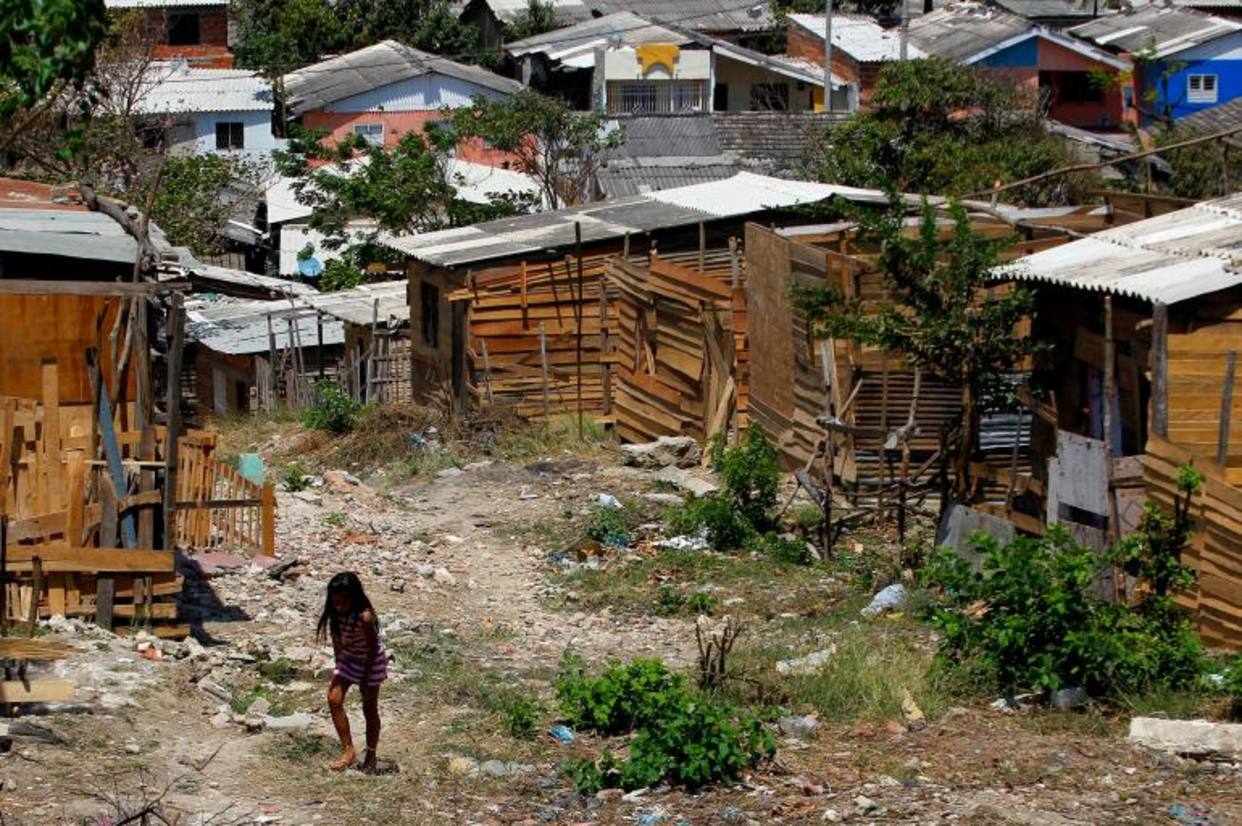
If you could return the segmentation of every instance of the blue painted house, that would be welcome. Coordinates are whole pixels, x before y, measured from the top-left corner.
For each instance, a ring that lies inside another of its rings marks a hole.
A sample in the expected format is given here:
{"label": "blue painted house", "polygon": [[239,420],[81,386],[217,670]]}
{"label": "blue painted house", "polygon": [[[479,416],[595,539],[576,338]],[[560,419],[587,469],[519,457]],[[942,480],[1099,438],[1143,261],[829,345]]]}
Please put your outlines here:
{"label": "blue painted house", "polygon": [[1139,111],[1141,123],[1170,118],[1175,120],[1242,96],[1242,22],[1175,7],[1147,7],[1139,10],[1102,17],[1070,29],[1071,33],[1117,53],[1129,55],[1135,63],[1136,94],[1132,105]]}

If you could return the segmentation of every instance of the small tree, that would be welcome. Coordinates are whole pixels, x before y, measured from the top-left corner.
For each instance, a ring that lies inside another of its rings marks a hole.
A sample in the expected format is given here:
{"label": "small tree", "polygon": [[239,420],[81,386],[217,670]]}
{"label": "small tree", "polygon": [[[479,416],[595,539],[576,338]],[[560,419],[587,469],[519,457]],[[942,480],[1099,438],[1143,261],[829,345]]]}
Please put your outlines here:
{"label": "small tree", "polygon": [[552,3],[539,0],[529,0],[527,8],[516,16],[512,22],[506,25],[506,33],[510,41],[516,41],[555,30],[560,27]]}
{"label": "small tree", "polygon": [[494,148],[514,155],[516,169],[535,178],[539,184],[548,207],[554,209],[591,200],[595,175],[606,151],[622,144],[624,137],[621,130],[605,131],[605,117],[596,113],[578,113],[571,110],[564,100],[545,96],[531,90],[522,90],[508,100],[493,100],[477,97],[471,107],[447,112],[459,138],[483,138]]}
{"label": "small tree", "polygon": [[[1047,131],[1038,99],[985,72],[935,59],[889,63],[883,68],[868,110],[825,131],[818,146],[812,146],[812,170],[824,181],[874,188],[894,188],[898,191],[963,196],[992,187],[995,182],[1019,179],[1068,164],[1072,160],[1063,142]],[[1086,179],[1065,176],[1013,192],[1013,197],[1033,205],[1074,203]]]}
{"label": "small tree", "polygon": [[169,157],[164,164],[160,186],[152,202],[151,217],[167,234],[171,243],[189,247],[196,255],[211,256],[221,252],[222,232],[232,214],[234,199],[239,195],[244,199],[258,191],[259,173],[254,164],[240,159],[219,155]]}
{"label": "small tree", "polygon": [[907,208],[899,196],[891,192],[887,208],[878,214],[859,213],[861,242],[874,244],[880,249],[876,264],[891,299],[874,310],[864,310],[860,301],[828,288],[800,292],[796,299],[822,335],[853,340],[904,356],[911,365],[960,388],[962,411],[958,434],[949,444],[956,499],[965,500],[970,493],[969,462],[977,447],[981,407],[1005,400],[1007,393],[1006,377],[1038,347],[1032,339],[1016,335],[1015,327],[1032,309],[1032,295],[1024,289],[988,290],[996,284],[989,279],[1005,241],[988,240],[974,231],[965,209],[953,203],[947,211],[953,226],[950,236],[943,239],[936,211],[924,200],[916,233],[907,232]]}

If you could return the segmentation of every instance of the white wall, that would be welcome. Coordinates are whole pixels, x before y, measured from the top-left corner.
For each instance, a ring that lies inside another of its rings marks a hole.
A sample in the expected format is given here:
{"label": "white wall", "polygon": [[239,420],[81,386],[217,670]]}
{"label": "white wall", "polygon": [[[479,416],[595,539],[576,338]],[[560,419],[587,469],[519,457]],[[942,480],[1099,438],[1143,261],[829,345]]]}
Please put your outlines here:
{"label": "white wall", "polygon": [[283,144],[272,134],[271,111],[243,111],[241,112],[213,112],[197,113],[186,116],[191,118],[194,141],[194,153],[199,154],[209,154],[216,153],[216,123],[221,122],[240,122],[244,124],[244,150],[245,154],[266,155]]}
{"label": "white wall", "polygon": [[671,75],[663,65],[654,66],[647,72],[643,74],[634,48],[622,48],[605,52],[605,79],[609,81],[626,80],[668,80],[672,79],[689,80],[705,80],[711,77],[711,51],[706,49],[682,50]]}
{"label": "white wall", "polygon": [[469,106],[473,97],[481,95],[489,99],[505,99],[508,95],[470,82],[435,73],[430,73],[391,84],[337,101],[324,107],[324,112],[353,113],[377,111],[398,112],[421,111],[437,111],[443,107],[458,108]]}

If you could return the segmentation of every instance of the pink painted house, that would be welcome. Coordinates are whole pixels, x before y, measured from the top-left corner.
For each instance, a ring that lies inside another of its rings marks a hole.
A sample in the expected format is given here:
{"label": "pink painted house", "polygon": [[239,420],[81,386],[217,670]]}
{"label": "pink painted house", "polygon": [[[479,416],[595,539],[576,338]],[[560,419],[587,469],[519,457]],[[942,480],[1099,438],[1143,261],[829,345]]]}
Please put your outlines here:
{"label": "pink painted house", "polygon": [[[477,95],[492,99],[506,98],[522,88],[521,84],[475,66],[467,65],[421,51],[391,39],[380,43],[308,66],[283,77],[289,116],[307,128],[327,132],[329,140],[339,140],[353,133],[388,147],[396,145],[404,133],[424,130],[443,118],[442,109],[467,107]],[[458,159],[504,167],[509,159],[505,154],[488,148],[474,140],[457,147]]]}

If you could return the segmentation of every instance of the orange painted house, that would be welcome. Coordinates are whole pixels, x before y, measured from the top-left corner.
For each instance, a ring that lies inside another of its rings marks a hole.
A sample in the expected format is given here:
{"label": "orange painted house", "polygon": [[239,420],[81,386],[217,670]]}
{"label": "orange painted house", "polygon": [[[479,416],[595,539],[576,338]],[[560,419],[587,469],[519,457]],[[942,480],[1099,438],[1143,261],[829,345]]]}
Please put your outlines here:
{"label": "orange painted house", "polygon": [[[475,66],[466,65],[414,49],[396,41],[390,40],[306,67],[285,76],[284,84],[289,115],[306,128],[327,132],[328,140],[341,140],[352,133],[391,148],[409,131],[424,132],[443,117],[442,110],[468,107],[476,97],[503,99],[522,89],[521,84]],[[504,153],[486,148],[479,140],[462,143],[455,154],[463,160],[503,167],[509,159]]]}

